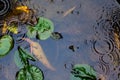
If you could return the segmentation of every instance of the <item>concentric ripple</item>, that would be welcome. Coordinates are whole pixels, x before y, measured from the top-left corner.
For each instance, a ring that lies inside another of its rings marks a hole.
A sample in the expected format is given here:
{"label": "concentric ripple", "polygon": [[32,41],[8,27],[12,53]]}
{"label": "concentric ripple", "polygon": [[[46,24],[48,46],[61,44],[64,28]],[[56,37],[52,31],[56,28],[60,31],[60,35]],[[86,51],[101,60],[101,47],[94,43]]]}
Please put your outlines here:
{"label": "concentric ripple", "polygon": [[22,25],[19,25],[18,28],[19,29],[18,34],[13,34],[13,37],[15,41],[15,44],[20,45],[18,44],[23,44],[21,43],[25,41],[22,39],[27,37],[26,34],[26,26]]}
{"label": "concentric ripple", "polygon": [[2,34],[2,28],[3,24],[1,22],[0,24],[0,37]]}
{"label": "concentric ripple", "polygon": [[7,14],[9,11],[11,7],[11,2],[10,1],[12,0],[0,0],[0,17],[1,17]]}
{"label": "concentric ripple", "polygon": [[106,40],[97,40],[93,42],[93,50],[97,53],[102,55],[105,54],[112,52],[114,48],[113,45],[112,41],[108,40],[110,41]]}
{"label": "concentric ripple", "polygon": [[100,73],[109,74],[110,70],[110,68],[108,64],[103,64],[105,63],[98,62],[94,67],[95,70]]}
{"label": "concentric ripple", "polygon": [[105,64],[108,64],[112,63],[113,60],[113,56],[109,54],[104,54],[106,55],[103,55],[99,57],[99,61],[100,61]]}

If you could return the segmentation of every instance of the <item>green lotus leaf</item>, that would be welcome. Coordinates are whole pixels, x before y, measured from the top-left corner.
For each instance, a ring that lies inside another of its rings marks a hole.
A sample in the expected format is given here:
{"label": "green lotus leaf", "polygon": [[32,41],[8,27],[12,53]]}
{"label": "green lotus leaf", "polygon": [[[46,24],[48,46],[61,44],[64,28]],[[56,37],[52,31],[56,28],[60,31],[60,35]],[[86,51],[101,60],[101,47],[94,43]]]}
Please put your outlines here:
{"label": "green lotus leaf", "polygon": [[32,55],[31,56],[29,52],[20,47],[18,47],[18,51],[15,52],[14,57],[14,61],[17,66],[17,67],[22,68],[26,65],[29,65],[28,59],[29,60],[35,61],[34,57]]}
{"label": "green lotus leaf", "polygon": [[18,47],[18,49],[19,55],[21,59],[25,65],[28,65],[28,60],[30,60],[35,61],[34,57],[31,55],[29,55],[31,54],[27,52],[27,51],[20,47]]}
{"label": "green lotus leaf", "polygon": [[54,26],[52,22],[51,20],[50,22],[50,20],[46,18],[40,17],[38,21],[38,24],[35,26],[37,30],[38,34],[37,35],[38,39],[43,40],[45,40],[50,37],[51,34],[54,30]]}
{"label": "green lotus leaf", "polygon": [[22,68],[23,68],[25,64],[23,62],[21,59],[18,51],[16,51],[14,55],[14,61],[17,66],[17,67]]}
{"label": "green lotus leaf", "polygon": [[54,30],[54,26],[52,22],[52,21],[49,20],[49,19],[41,17],[39,17],[38,22],[34,27],[32,26],[28,26],[27,31],[28,29],[27,36],[30,38],[36,38],[36,37],[41,40],[45,40],[49,38]]}
{"label": "green lotus leaf", "polygon": [[0,40],[0,57],[7,55],[13,47],[14,43],[13,42],[13,38],[12,37],[8,35],[5,35],[1,37]]}
{"label": "green lotus leaf", "polygon": [[43,72],[41,71],[42,70],[37,67],[32,65],[30,65],[21,69],[20,70],[17,74],[16,76],[16,80],[44,80]]}
{"label": "green lotus leaf", "polygon": [[90,66],[86,64],[76,64],[73,68],[71,72],[72,73],[71,78],[71,80],[96,80],[96,73],[94,69]]}
{"label": "green lotus leaf", "polygon": [[27,31],[28,29],[27,34],[27,36],[30,38],[36,38],[37,29],[36,31],[35,28],[36,27],[31,26],[27,26]]}

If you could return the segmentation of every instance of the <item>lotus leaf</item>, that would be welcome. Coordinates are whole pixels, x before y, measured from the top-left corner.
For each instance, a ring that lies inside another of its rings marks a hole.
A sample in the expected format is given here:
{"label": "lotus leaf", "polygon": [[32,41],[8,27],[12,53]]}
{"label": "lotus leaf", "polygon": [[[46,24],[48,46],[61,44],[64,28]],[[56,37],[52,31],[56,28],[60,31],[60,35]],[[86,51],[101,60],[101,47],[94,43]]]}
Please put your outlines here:
{"label": "lotus leaf", "polygon": [[33,56],[30,55],[27,51],[20,47],[18,47],[18,49],[19,55],[24,64],[27,65],[28,64],[28,60],[36,61],[35,60],[33,57]]}
{"label": "lotus leaf", "polygon": [[30,38],[35,38],[36,37],[41,40],[45,40],[49,38],[51,35],[54,29],[54,25],[53,24],[51,20],[50,22],[50,20],[46,18],[40,17],[37,24],[36,25],[32,27],[33,26],[29,27],[28,28],[27,36]]}
{"label": "lotus leaf", "polygon": [[14,55],[14,61],[17,66],[17,67],[22,68],[24,67],[24,64],[20,57],[19,52],[17,50]]}
{"label": "lotus leaf", "polygon": [[54,29],[54,25],[53,24],[51,20],[50,22],[50,20],[46,18],[40,17],[38,21],[38,24],[35,26],[38,27],[38,38],[42,40],[44,40],[50,37],[50,36]]}
{"label": "lotus leaf", "polygon": [[16,80],[43,80],[44,78],[43,73],[38,67],[31,65],[28,66],[21,69],[20,70],[17,75],[16,78]]}
{"label": "lotus leaf", "polygon": [[86,64],[76,64],[73,68],[71,72],[72,73],[71,78],[71,80],[96,80],[96,73],[94,69],[90,66]]}
{"label": "lotus leaf", "polygon": [[10,52],[10,51],[13,47],[13,38],[12,37],[8,35],[5,35],[1,37],[0,40],[0,55],[1,57],[6,55],[6,54]]}

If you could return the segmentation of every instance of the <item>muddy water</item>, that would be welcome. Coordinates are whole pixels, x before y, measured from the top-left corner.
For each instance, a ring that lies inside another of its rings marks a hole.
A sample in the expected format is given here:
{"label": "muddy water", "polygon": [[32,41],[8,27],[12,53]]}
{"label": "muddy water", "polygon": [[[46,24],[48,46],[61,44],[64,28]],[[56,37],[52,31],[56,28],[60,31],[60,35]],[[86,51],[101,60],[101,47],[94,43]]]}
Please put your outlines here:
{"label": "muddy water", "polygon": [[[43,66],[39,61],[37,61],[33,64],[37,66],[43,70],[44,75],[45,79],[43,80],[70,80],[70,71],[73,65],[78,63],[81,64],[81,63],[88,64],[94,67],[98,74],[103,74],[106,79],[107,80],[119,80],[120,78],[120,49],[119,45],[120,45],[119,37],[115,37],[115,33],[119,36],[120,34],[120,5],[114,0],[62,0],[30,0],[26,2],[23,3],[28,6],[32,9],[36,10],[37,14],[35,15],[40,16],[42,16],[48,18],[52,20],[55,26],[55,31],[61,33],[63,37],[63,39],[57,41],[50,38],[49,39],[44,41],[41,41],[35,40],[40,43],[47,57],[51,63],[56,69],[56,71],[52,71]],[[25,26],[22,26],[23,31],[16,35],[14,35],[15,45],[14,49],[8,55],[3,58],[0,58],[0,80],[15,80],[15,75],[18,70],[19,70],[14,63],[13,56],[17,45],[21,45],[26,47],[27,48],[28,48],[28,44],[20,39],[22,37],[26,37],[26,32],[24,29]],[[74,7],[75,7],[75,9],[65,17],[63,15],[66,11]],[[75,51],[73,51],[68,47],[72,45],[73,45],[75,49]]]}

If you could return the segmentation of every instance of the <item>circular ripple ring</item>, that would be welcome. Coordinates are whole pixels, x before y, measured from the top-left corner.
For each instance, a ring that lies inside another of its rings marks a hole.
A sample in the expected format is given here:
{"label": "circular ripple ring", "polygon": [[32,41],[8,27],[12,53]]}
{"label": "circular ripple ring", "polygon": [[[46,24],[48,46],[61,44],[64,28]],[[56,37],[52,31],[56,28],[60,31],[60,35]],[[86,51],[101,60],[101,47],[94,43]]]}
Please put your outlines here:
{"label": "circular ripple ring", "polygon": [[0,0],[0,15],[1,17],[7,14],[9,11],[11,7],[11,0]]}

